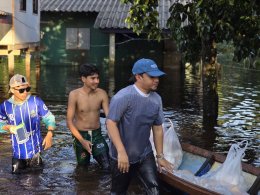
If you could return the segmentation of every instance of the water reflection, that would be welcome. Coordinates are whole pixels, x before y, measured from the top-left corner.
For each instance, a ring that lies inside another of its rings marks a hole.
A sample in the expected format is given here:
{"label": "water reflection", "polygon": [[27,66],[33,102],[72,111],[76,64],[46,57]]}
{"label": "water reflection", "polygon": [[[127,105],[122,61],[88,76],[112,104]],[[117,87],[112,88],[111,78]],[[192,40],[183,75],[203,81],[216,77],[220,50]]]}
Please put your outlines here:
{"label": "water reflection", "polygon": [[[259,102],[260,104],[259,94],[260,82],[257,76],[259,72],[237,70],[233,72],[226,68],[225,69],[226,74],[223,79],[224,81],[221,86],[219,84],[220,92],[222,97],[219,102],[219,108],[218,127],[216,127],[217,132],[218,136],[218,140],[215,146],[215,150],[221,152],[226,151],[227,149],[226,143],[245,140],[249,141],[249,146],[246,152],[246,156],[244,160],[255,165],[259,167],[260,163],[259,134],[260,126],[259,119],[260,121],[260,107]],[[249,159],[251,155],[253,158]]]}

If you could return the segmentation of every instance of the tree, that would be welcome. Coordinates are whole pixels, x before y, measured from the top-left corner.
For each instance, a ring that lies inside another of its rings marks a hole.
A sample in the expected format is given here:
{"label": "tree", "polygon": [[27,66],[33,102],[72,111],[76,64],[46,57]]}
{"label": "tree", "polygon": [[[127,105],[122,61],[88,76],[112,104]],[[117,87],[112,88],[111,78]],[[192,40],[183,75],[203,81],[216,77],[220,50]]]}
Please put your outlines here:
{"label": "tree", "polygon": [[[233,43],[235,48],[234,53],[234,60],[238,61],[252,54],[257,55],[260,44],[260,19],[259,15],[260,9],[260,5],[257,0],[177,0],[170,6],[170,16],[167,22],[169,28],[172,36],[179,47],[179,49],[187,60],[193,64],[201,59],[203,67],[202,77],[203,89],[203,97],[204,101],[203,108],[203,121],[212,121],[213,126],[204,128],[213,130],[216,123],[216,119],[218,115],[218,99],[217,86],[218,64],[216,60],[217,52],[216,43],[225,41]],[[157,9],[159,1],[170,2],[174,0],[121,0],[125,3],[131,3],[130,11],[126,20],[128,26],[132,28],[136,34],[145,33],[152,39],[160,39],[162,32],[159,27],[158,14]]]}
{"label": "tree", "polygon": [[[170,17],[167,23],[173,37],[176,41],[181,52],[185,54],[186,58],[193,62],[202,59],[204,65],[215,66],[217,53],[216,44],[223,41],[232,42],[235,48],[234,55],[234,60],[240,61],[242,59],[252,54],[256,55],[259,49],[260,43],[260,16],[259,18],[260,6],[256,0],[196,0],[192,1],[188,0],[177,0],[171,5],[170,12]],[[159,27],[158,17],[158,13],[156,9],[158,5],[158,0],[121,0],[125,3],[131,3],[131,7],[126,21],[136,34],[147,33],[149,39],[160,39],[162,32]]]}

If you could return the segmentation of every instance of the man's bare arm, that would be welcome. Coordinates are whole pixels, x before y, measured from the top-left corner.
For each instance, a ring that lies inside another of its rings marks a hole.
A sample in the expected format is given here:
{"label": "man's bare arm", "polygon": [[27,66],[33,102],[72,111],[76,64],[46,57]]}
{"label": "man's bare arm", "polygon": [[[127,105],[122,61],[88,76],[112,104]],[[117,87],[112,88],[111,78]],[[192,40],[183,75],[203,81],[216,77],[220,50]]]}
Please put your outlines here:
{"label": "man's bare arm", "polygon": [[153,132],[154,142],[157,154],[162,154],[163,152],[163,130],[162,125],[156,126],[154,125],[152,128]]}
{"label": "man's bare arm", "polygon": [[108,118],[106,123],[108,131],[110,138],[115,146],[118,154],[118,169],[122,172],[124,173],[129,171],[129,166],[130,166],[127,153],[126,152],[125,148],[123,144],[120,136],[118,127],[116,122],[109,119]]}
{"label": "man's bare arm", "polygon": [[156,126],[158,125],[152,127],[153,132],[154,142],[157,155],[158,156],[157,159],[159,170],[161,173],[161,167],[163,167],[170,172],[172,172],[174,166],[164,158],[163,153],[163,130],[162,125]]}

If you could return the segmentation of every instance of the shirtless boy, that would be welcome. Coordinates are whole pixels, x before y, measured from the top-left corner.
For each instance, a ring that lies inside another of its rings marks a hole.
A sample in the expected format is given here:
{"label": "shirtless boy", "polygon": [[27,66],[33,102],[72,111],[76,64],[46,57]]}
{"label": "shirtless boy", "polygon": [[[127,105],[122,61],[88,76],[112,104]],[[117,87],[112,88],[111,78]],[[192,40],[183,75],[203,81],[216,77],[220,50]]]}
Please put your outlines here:
{"label": "shirtless boy", "polygon": [[80,66],[80,76],[83,83],[83,86],[70,92],[68,100],[67,117],[67,124],[73,136],[74,140],[74,147],[77,159],[78,165],[89,165],[90,159],[90,155],[93,155],[94,159],[101,165],[102,169],[107,170],[109,169],[109,157],[108,146],[106,142],[101,133],[100,120],[100,109],[102,108],[107,117],[108,111],[108,106],[109,102],[107,93],[102,89],[98,88],[99,80],[99,72],[96,66],[89,64],[84,64]]}

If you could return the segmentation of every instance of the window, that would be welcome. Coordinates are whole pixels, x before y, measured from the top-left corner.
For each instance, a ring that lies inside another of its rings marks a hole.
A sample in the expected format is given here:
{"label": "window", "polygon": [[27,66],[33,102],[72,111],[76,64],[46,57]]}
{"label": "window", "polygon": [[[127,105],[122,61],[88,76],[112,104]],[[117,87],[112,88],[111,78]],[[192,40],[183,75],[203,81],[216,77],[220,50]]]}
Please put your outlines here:
{"label": "window", "polygon": [[26,0],[20,0],[20,10],[22,11],[26,11]]}
{"label": "window", "polygon": [[66,49],[85,49],[89,50],[90,48],[90,29],[88,28],[67,28],[66,31]]}
{"label": "window", "polygon": [[38,14],[38,0],[33,0],[33,12],[34,14]]}

